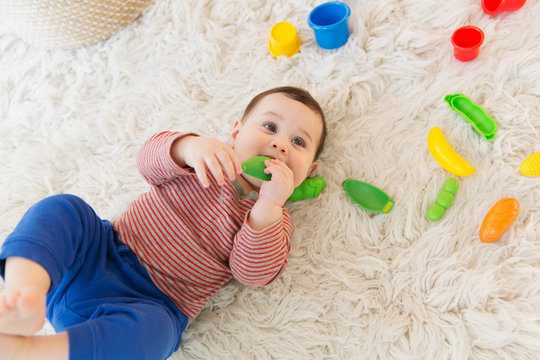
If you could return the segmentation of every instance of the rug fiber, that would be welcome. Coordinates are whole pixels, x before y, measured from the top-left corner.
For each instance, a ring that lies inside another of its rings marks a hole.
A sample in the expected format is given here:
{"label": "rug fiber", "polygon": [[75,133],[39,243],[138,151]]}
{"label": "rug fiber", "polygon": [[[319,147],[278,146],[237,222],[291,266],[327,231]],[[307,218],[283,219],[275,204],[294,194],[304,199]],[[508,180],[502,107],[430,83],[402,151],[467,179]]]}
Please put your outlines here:
{"label": "rug fiber", "polygon": [[[328,186],[319,198],[290,205],[295,228],[289,265],[283,276],[267,288],[248,288],[231,281],[187,328],[182,346],[172,359],[538,359],[540,347],[540,179],[519,175],[520,161],[540,148],[540,2],[529,0],[521,10],[492,17],[483,13],[479,0],[429,1],[395,0],[351,0],[350,39],[344,47],[329,52],[318,47],[306,17],[320,1],[288,0],[162,0],[153,2],[139,19],[106,41],[78,50],[45,51],[29,47],[0,22],[0,240],[6,237],[29,206],[46,196],[58,193],[75,193],[89,202],[103,218],[114,218],[147,186],[135,169],[135,154],[149,135],[162,130],[188,130],[228,140],[232,121],[240,116],[249,99],[260,91],[283,84],[304,87],[318,99],[327,115],[329,133],[318,174],[326,178]],[[439,223],[427,222],[425,212],[449,175],[428,153],[427,132],[438,125],[454,149],[478,169],[474,175],[462,178],[454,204]],[[478,234],[482,219],[492,205],[502,197],[516,197],[522,206],[518,219],[497,243],[480,243]],[[366,181],[384,190],[397,202],[388,215],[371,214],[351,205],[340,185],[346,177]],[[463,92],[497,120],[498,132],[493,143],[484,139],[443,101],[444,95]],[[271,25],[284,19],[295,25],[302,40],[301,52],[291,58],[273,58],[266,48]],[[476,25],[486,33],[479,57],[470,63],[459,62],[452,56],[451,33],[461,25]],[[48,324],[41,333],[52,332]]]}

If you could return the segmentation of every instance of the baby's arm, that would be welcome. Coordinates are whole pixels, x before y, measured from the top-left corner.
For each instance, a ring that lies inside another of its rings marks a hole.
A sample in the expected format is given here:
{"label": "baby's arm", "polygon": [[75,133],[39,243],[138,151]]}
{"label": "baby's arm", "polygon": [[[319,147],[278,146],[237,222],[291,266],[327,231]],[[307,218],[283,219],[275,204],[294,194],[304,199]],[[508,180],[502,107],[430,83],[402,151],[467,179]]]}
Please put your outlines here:
{"label": "baby's arm", "polygon": [[229,146],[215,139],[199,136],[195,134],[166,131],[154,135],[144,144],[138,155],[137,160],[139,171],[148,183],[158,186],[181,176],[196,175],[204,186],[209,185],[206,169],[208,168],[220,185],[224,183],[222,166],[229,178],[234,179],[237,173],[241,173],[241,166],[237,157]]}
{"label": "baby's arm", "polygon": [[283,208],[281,218],[276,222],[265,228],[258,230],[252,228],[247,219],[250,215],[249,211],[242,227],[236,235],[234,239],[234,243],[229,260],[229,265],[231,272],[235,279],[245,285],[252,286],[265,286],[272,282],[284,268],[288,261],[288,256],[290,249],[290,238],[292,230],[290,216],[287,210]]}
{"label": "baby's arm", "polygon": [[186,137],[196,136],[195,134],[175,132],[171,131],[164,131],[151,136],[142,147],[137,156],[137,166],[139,171],[142,176],[149,184],[157,186],[161,185],[180,176],[193,175],[193,172],[175,162],[171,154],[173,145],[177,142]]}
{"label": "baby's arm", "polygon": [[233,249],[229,261],[232,274],[241,283],[252,286],[264,286],[270,283],[279,273],[288,261],[288,255],[290,247],[291,223],[289,213],[283,206],[293,191],[294,185],[294,177],[290,168],[281,161],[273,159],[265,162],[266,167],[265,172],[272,175],[271,180],[263,183],[259,192],[259,197],[254,206],[248,213],[242,227],[235,237]]}
{"label": "baby's arm", "polygon": [[241,165],[238,157],[231,147],[216,139],[207,137],[189,136],[178,140],[172,145],[171,154],[176,163],[182,166],[189,166],[194,169],[200,182],[206,187],[210,185],[207,172],[207,169],[221,187],[225,182],[224,178],[225,174],[232,182],[242,171]]}
{"label": "baby's arm", "polygon": [[294,190],[294,178],[292,170],[283,162],[275,159],[265,161],[265,173],[273,175],[271,180],[263,183],[260,188],[258,200],[253,207],[250,213],[249,220],[249,224],[255,229],[262,229],[279,220],[282,216],[283,210],[283,206]]}

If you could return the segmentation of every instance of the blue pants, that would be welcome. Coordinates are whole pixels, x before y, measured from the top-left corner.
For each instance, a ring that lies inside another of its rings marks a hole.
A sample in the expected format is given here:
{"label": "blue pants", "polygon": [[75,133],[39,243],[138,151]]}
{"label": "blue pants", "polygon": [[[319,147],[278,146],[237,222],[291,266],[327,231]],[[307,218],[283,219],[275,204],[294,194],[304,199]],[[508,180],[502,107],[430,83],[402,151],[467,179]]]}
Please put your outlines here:
{"label": "blue pants", "polygon": [[42,200],[29,209],[15,229],[5,241],[0,252],[0,275],[4,276],[6,259],[12,255],[35,261],[46,269],[51,279],[51,286],[47,295],[47,317],[57,332],[68,331],[70,359],[94,359],[98,360],[119,359],[165,359],[178,349],[182,333],[185,329],[188,319],[163,292],[156,287],[134,253],[120,241],[110,222],[100,219],[89,205],[74,195],[56,195]]}

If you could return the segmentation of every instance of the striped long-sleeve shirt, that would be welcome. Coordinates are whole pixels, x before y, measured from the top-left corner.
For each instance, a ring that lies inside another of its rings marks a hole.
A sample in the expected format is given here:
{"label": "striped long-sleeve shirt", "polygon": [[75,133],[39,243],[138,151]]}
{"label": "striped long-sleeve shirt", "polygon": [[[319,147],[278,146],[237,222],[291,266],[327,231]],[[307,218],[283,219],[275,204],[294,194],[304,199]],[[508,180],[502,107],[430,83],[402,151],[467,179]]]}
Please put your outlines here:
{"label": "striped long-sleeve shirt", "polygon": [[291,222],[289,212],[284,207],[282,219],[259,231],[251,228],[248,222],[249,213],[256,200],[256,193],[251,193],[245,196],[237,183],[227,181],[225,185],[219,186],[212,178],[210,187],[205,189],[200,183],[192,169],[180,167],[171,156],[171,146],[175,140],[186,135],[176,132],[162,132],[151,137],[144,145],[139,153],[137,160],[140,173],[151,186],[151,190],[130,203],[127,209],[113,224],[123,242],[134,251],[156,285],[175,302],[179,309],[189,317],[195,317],[214,293],[233,277],[242,283],[251,286],[263,286],[269,284],[286,264],[290,247]]}

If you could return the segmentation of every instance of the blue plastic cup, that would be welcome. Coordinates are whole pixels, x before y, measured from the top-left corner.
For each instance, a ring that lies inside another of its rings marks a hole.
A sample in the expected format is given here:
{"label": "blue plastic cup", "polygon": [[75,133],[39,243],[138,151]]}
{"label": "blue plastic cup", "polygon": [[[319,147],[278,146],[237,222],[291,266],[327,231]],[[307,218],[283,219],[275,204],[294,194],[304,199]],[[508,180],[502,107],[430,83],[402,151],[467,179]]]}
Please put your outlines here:
{"label": "blue plastic cup", "polygon": [[314,31],[316,40],[319,46],[324,49],[333,49],[341,47],[347,42],[349,35],[348,19],[350,15],[350,9],[344,2],[327,2],[315,7],[310,13],[308,17],[308,24]]}

